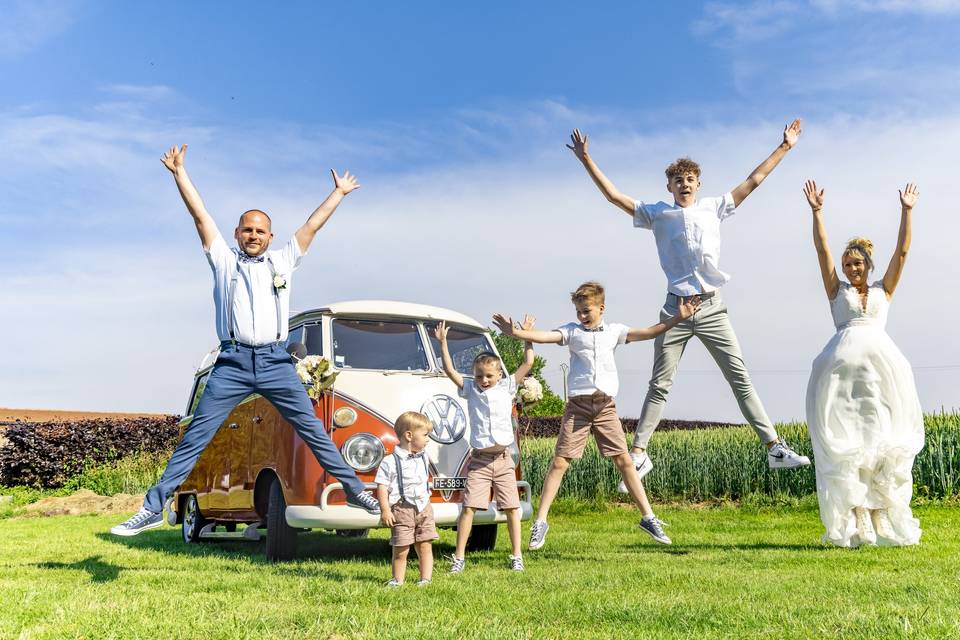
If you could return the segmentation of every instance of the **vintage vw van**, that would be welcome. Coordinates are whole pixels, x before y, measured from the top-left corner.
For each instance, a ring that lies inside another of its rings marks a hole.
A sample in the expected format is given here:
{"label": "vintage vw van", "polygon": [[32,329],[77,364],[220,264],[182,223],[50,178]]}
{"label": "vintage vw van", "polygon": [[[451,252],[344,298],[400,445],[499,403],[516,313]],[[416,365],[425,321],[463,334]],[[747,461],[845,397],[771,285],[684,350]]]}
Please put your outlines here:
{"label": "vintage vw van", "polygon": [[[415,409],[429,416],[434,425],[427,447],[433,490],[432,500],[437,526],[455,526],[460,511],[469,447],[469,429],[465,401],[459,398],[455,386],[442,371],[434,327],[443,319],[450,327],[448,343],[455,367],[466,376],[472,375],[472,362],[478,351],[497,351],[482,325],[467,316],[446,309],[410,303],[353,300],[297,314],[291,319],[287,350],[327,357],[338,374],[333,387],[315,403],[315,410],[348,463],[371,490],[380,460],[391,454],[397,441],[392,423],[402,412]],[[295,557],[298,532],[311,529],[335,530],[342,535],[365,535],[369,529],[382,526],[379,517],[346,505],[341,483],[325,472],[306,445],[267,400],[254,393],[233,410],[174,497],[168,516],[169,524],[181,524],[184,542],[221,538],[257,539],[266,528],[266,555],[274,561]],[[471,549],[493,548],[498,526],[506,518],[492,507],[477,512],[470,542]],[[215,349],[204,358],[196,374],[181,429],[186,430],[219,351]],[[521,477],[519,444],[513,450],[523,521],[532,515],[530,487]]]}

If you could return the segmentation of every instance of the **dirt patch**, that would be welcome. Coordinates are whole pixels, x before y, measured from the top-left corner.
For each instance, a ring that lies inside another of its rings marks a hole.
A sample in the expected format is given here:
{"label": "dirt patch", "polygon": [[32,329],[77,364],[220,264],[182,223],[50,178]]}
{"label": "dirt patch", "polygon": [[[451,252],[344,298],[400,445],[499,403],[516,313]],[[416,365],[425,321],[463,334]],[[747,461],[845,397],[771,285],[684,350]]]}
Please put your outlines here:
{"label": "dirt patch", "polygon": [[26,409],[4,408],[0,407],[0,422],[56,422],[102,418],[116,418],[163,417],[164,414],[148,413],[130,413],[108,412],[80,411],[57,409]]}
{"label": "dirt patch", "polygon": [[89,490],[81,490],[71,495],[46,498],[26,506],[23,511],[22,516],[43,516],[109,514],[134,514],[143,504],[143,495],[118,494],[113,496],[101,496]]}

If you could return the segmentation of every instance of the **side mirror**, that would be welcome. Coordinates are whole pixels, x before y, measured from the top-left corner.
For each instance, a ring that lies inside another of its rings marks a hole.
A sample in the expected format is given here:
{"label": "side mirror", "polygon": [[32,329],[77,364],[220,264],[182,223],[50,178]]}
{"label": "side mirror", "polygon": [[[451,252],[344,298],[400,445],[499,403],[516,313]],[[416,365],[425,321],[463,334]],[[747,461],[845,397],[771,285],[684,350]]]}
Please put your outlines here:
{"label": "side mirror", "polygon": [[294,341],[289,344],[286,348],[286,351],[296,360],[300,360],[308,355],[307,348],[302,342]]}

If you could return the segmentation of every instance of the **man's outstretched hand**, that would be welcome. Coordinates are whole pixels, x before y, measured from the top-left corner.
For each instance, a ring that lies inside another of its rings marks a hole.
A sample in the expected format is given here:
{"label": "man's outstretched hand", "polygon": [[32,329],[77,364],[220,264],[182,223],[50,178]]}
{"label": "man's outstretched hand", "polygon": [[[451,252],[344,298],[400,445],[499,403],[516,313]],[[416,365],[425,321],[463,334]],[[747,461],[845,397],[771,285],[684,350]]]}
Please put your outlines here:
{"label": "man's outstretched hand", "polygon": [[588,140],[587,136],[581,133],[579,129],[574,129],[574,130],[570,137],[573,144],[567,144],[566,147],[571,150],[582,163],[588,151]]}
{"label": "man's outstretched hand", "polygon": [[335,189],[345,196],[354,190],[360,187],[356,177],[349,174],[349,171],[345,171],[342,176],[338,176],[336,172],[331,168],[331,172],[335,185]]}
{"label": "man's outstretched hand", "polygon": [[783,134],[783,141],[787,146],[788,148],[792,148],[797,142],[802,131],[801,128],[801,120],[798,118],[791,123],[785,126]]}
{"label": "man's outstretched hand", "polygon": [[161,160],[165,167],[173,173],[176,173],[183,165],[184,158],[188,145],[184,144],[178,150],[175,144],[162,156]]}

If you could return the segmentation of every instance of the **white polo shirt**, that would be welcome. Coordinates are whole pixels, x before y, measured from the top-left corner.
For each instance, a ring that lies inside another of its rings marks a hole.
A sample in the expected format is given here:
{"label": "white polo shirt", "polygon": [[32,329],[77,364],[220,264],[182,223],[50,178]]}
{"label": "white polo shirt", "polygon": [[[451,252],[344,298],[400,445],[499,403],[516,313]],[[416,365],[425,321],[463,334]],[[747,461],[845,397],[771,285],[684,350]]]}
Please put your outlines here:
{"label": "white polo shirt", "polygon": [[375,483],[385,485],[389,487],[388,502],[391,506],[401,501],[401,496],[397,471],[397,457],[400,461],[404,487],[403,497],[409,502],[415,505],[418,511],[425,509],[430,500],[430,492],[427,487],[429,462],[425,451],[414,454],[399,446],[395,446],[394,454],[385,456],[378,469],[375,479]]}
{"label": "white polo shirt", "polygon": [[720,288],[730,280],[730,276],[719,269],[720,237],[720,222],[735,213],[736,209],[731,192],[719,197],[700,198],[691,207],[681,208],[676,204],[635,202],[634,227],[653,230],[661,266],[668,281],[668,291],[679,296],[688,296],[713,291]]}
{"label": "white polo shirt", "polygon": [[508,446],[514,442],[514,433],[512,421],[513,400],[517,392],[517,385],[513,375],[505,375],[492,387],[484,391],[478,387],[474,379],[465,377],[459,395],[467,400],[470,429],[470,444],[473,449],[485,449],[499,445]]}
{"label": "white polo shirt", "polygon": [[568,396],[592,395],[596,391],[600,391],[612,397],[618,395],[619,383],[614,354],[615,348],[626,343],[629,327],[623,324],[601,322],[597,330],[589,331],[583,328],[583,324],[572,322],[555,329],[562,335],[561,344],[569,346],[570,358],[570,368],[568,374]]}
{"label": "white polo shirt", "polygon": [[[205,253],[213,271],[214,285],[213,294],[215,307],[217,335],[221,341],[230,340],[229,313],[227,302],[233,277],[239,267],[239,274],[234,291],[233,310],[234,339],[239,342],[256,346],[276,342],[278,338],[278,319],[276,295],[279,294],[280,310],[279,340],[287,339],[292,272],[298,268],[303,256],[295,236],[280,250],[267,251],[262,262],[241,263],[238,259],[239,249],[229,247],[220,232]],[[286,280],[287,286],[275,292],[273,280],[275,273]]]}

